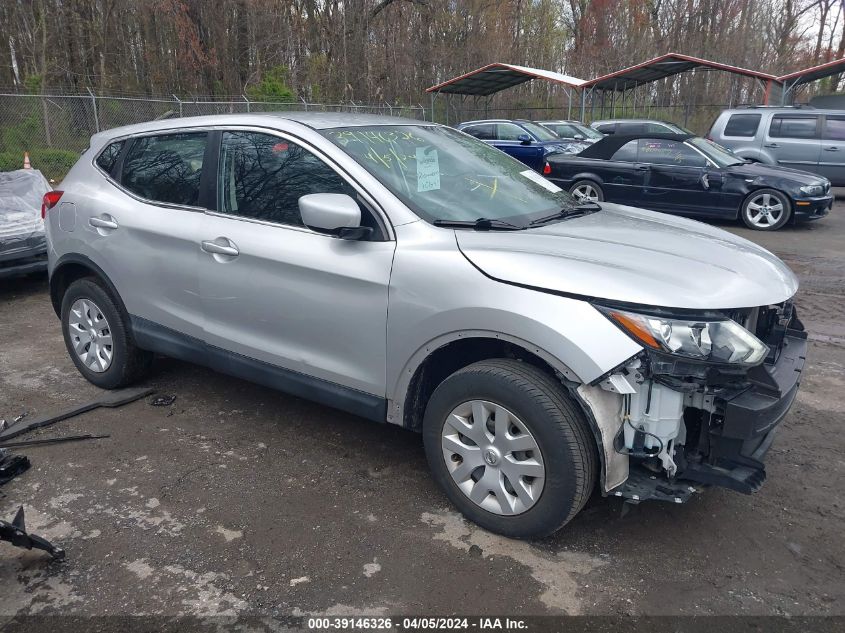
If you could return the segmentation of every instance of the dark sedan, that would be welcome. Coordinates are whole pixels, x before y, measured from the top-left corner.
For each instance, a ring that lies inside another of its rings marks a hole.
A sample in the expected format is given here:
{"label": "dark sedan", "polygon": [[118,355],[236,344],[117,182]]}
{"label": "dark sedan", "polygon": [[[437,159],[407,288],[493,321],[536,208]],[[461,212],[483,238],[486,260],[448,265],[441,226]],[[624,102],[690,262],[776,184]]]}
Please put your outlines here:
{"label": "dark sedan", "polygon": [[610,201],[665,212],[702,218],[741,218],[748,227],[757,230],[776,230],[791,220],[809,220],[824,217],[832,209],[833,198],[828,180],[814,174],[791,169],[747,162],[709,140],[686,134],[642,134],[606,137],[574,156],[556,155],[547,157],[550,168],[548,178],[583,201]]}

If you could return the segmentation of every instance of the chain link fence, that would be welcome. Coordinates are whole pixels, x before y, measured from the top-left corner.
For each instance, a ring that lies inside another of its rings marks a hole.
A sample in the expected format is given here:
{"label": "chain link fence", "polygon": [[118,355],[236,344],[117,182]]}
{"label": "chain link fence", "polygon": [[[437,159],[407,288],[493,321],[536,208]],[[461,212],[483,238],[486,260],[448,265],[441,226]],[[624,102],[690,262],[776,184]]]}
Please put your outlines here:
{"label": "chain link fence", "polygon": [[28,152],[33,166],[52,179],[60,179],[74,163],[96,132],[126,125],[160,119],[204,115],[282,111],[305,111],[367,113],[398,116],[420,120],[433,120],[452,125],[469,120],[489,118],[521,118],[534,120],[577,119],[587,122],[611,118],[644,118],[668,120],[704,135],[720,111],[727,106],[722,104],[688,104],[656,106],[646,102],[606,105],[597,100],[589,101],[582,113],[580,103],[561,102],[559,106],[539,107],[528,106],[486,107],[479,102],[437,97],[428,109],[421,104],[404,106],[384,104],[285,102],[252,101],[245,97],[218,99],[181,99],[174,95],[170,97],[100,96],[90,93],[84,95],[0,93],[0,172],[23,167],[23,152]]}
{"label": "chain link fence", "polygon": [[245,97],[226,100],[197,99],[186,100],[175,97],[144,97],[81,95],[37,94],[31,95],[0,93],[0,172],[23,167],[24,152],[29,153],[33,167],[42,170],[49,178],[60,179],[77,159],[80,152],[87,148],[91,136],[100,131],[131,124],[176,117],[237,113],[293,111],[343,112],[381,114],[425,120],[428,114],[422,105],[397,106],[388,104],[328,103],[251,101]]}

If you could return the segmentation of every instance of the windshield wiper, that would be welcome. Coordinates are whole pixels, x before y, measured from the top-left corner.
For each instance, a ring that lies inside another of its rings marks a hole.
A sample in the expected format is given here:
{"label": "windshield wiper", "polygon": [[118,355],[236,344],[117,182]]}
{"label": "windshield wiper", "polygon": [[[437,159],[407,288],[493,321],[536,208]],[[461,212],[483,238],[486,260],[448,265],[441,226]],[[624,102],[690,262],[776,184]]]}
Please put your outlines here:
{"label": "windshield wiper", "polygon": [[537,226],[549,222],[560,219],[584,215],[598,211],[602,209],[600,205],[594,202],[584,202],[572,207],[566,207],[553,214],[533,220],[529,223],[528,227]]}
{"label": "windshield wiper", "polygon": [[478,231],[501,230],[524,230],[526,226],[521,226],[502,220],[490,218],[479,218],[476,220],[454,220],[440,219],[433,221],[434,225],[439,227],[456,228],[470,228]]}

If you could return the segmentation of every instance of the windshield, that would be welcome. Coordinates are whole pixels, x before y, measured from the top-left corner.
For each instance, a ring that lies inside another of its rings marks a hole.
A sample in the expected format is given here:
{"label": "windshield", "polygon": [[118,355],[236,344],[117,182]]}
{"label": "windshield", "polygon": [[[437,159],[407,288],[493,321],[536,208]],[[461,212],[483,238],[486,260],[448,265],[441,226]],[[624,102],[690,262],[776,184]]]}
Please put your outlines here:
{"label": "windshield", "polygon": [[541,125],[531,122],[520,122],[521,126],[530,132],[540,141],[549,141],[556,140],[559,138],[555,133]]}
{"label": "windshield", "polygon": [[441,220],[475,221],[480,218],[504,220],[525,227],[532,220],[565,209],[574,208],[577,204],[570,195],[523,164],[490,145],[450,128],[439,126],[398,125],[328,129],[321,133],[357,161],[419,216],[430,222]]}
{"label": "windshield", "polygon": [[587,139],[600,139],[604,138],[604,134],[601,133],[594,129],[584,125],[576,123],[569,124],[574,128]]}
{"label": "windshield", "polygon": [[710,140],[698,137],[688,139],[688,142],[703,153],[719,167],[723,168],[735,165],[743,164],[745,161],[737,156],[727,149]]}

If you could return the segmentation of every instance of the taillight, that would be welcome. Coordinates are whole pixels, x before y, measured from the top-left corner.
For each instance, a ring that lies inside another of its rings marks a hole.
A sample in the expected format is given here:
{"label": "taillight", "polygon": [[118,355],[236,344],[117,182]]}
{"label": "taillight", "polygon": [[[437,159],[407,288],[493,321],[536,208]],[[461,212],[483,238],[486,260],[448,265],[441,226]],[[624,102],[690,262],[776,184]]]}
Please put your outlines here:
{"label": "taillight", "polygon": [[544,165],[543,170],[543,175],[548,175],[552,173],[552,171],[549,163],[547,161]]}
{"label": "taillight", "polygon": [[45,193],[42,200],[41,213],[42,220],[46,218],[46,212],[56,206],[63,194],[63,191],[52,190]]}

